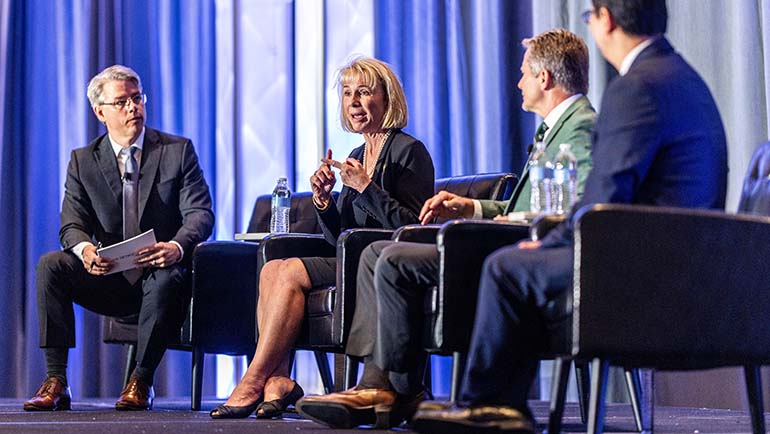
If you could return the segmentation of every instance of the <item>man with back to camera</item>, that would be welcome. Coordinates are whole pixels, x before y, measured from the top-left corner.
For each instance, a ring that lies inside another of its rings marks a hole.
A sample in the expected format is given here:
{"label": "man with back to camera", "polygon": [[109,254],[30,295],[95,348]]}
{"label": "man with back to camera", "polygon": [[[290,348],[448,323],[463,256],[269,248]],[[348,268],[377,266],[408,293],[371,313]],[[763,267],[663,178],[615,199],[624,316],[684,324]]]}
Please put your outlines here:
{"label": "man with back to camera", "polygon": [[[154,374],[168,344],[178,332],[190,295],[187,287],[188,269],[194,245],[210,237],[214,221],[210,194],[191,141],[145,127],[145,101],[140,78],[131,68],[114,64],[90,79],[87,94],[95,116],[106,126],[107,132],[85,147],[72,151],[67,174],[61,213],[60,239],[63,250],[48,253],[41,257],[36,272],[37,299],[41,346],[45,353],[47,376],[35,395],[22,406],[28,411],[71,410],[71,395],[66,376],[68,349],[75,346],[74,302],[97,313],[112,316],[138,315],[139,327],[137,345],[136,366],[116,405],[117,410],[143,410],[152,408],[154,396],[152,385]],[[108,274],[114,263],[97,255],[97,245],[108,246],[132,237],[153,228],[157,239],[166,240],[138,250],[136,262],[137,268],[119,273]]]}
{"label": "man with back to camera", "polygon": [[[667,15],[665,0],[592,0],[593,9],[583,14],[602,54],[619,71],[619,76],[610,82],[605,91],[593,141],[594,167],[587,180],[583,199],[574,208],[596,203],[624,203],[697,208],[724,208],[726,186],[726,140],[721,120],[711,93],[701,78],[672,47],[663,35],[666,29]],[[420,433],[534,433],[535,423],[526,401],[528,390],[536,375],[538,343],[547,338],[546,303],[572,287],[573,222],[570,218],[538,242],[527,241],[497,250],[485,260],[479,289],[478,302],[467,364],[461,388],[461,403],[456,406],[426,404],[415,414],[414,425]]]}
{"label": "man with back to camera", "polygon": [[[422,305],[425,291],[438,281],[438,252],[435,244],[380,241],[367,248],[363,253],[358,271],[356,307],[346,349],[346,353],[365,358],[364,376],[354,390],[317,397],[306,397],[298,402],[298,411],[303,415],[321,423],[336,427],[349,427],[365,424],[374,424],[379,428],[396,425],[411,418],[419,402],[427,397],[422,384],[424,352],[421,347],[423,324]],[[582,185],[590,169],[590,136],[596,114],[585,96],[588,86],[588,48],[580,38],[569,31],[558,28],[524,40],[522,44],[526,49],[521,68],[522,75],[518,85],[522,93],[524,110],[534,112],[545,118],[534,141],[545,141],[550,160],[555,157],[561,143],[570,143],[579,162],[578,191],[582,191]],[[424,203],[420,218],[425,224],[437,215],[450,218],[465,217],[489,218],[512,211],[529,210],[530,185],[526,170],[510,201],[476,201],[443,191]],[[377,419],[374,406],[386,409],[390,417]]]}

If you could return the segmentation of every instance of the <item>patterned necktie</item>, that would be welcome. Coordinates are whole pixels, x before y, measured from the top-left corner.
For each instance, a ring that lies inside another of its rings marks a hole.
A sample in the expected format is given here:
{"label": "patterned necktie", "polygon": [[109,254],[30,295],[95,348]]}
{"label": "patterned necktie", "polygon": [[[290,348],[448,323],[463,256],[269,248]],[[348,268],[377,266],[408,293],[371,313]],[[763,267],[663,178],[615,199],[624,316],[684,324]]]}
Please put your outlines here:
{"label": "patterned necktie", "polygon": [[[123,234],[124,240],[135,236],[139,234],[138,197],[138,164],[134,154],[139,147],[131,146],[128,151],[128,157],[125,163],[125,169],[123,179]],[[126,270],[123,273],[126,279],[133,284],[141,277],[142,273],[141,269]]]}
{"label": "patterned necktie", "polygon": [[545,122],[542,122],[539,126],[537,130],[535,135],[534,140],[535,143],[544,141],[545,134],[549,127],[548,126]]}

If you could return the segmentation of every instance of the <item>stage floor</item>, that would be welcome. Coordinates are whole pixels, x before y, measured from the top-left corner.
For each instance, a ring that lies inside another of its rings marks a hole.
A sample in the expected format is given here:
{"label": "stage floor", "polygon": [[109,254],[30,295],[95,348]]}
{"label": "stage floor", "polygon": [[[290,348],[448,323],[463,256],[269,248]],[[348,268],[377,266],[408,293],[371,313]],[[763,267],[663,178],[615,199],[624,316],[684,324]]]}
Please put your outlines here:
{"label": "stage floor", "polygon": [[[78,401],[73,404],[73,411],[46,413],[24,412],[21,408],[21,400],[0,399],[0,433],[9,434],[33,433],[80,434],[115,434],[119,433],[164,434],[181,433],[188,434],[211,433],[243,434],[248,433],[286,434],[291,433],[351,433],[356,431],[346,430],[333,430],[300,418],[295,414],[289,414],[282,420],[258,420],[254,417],[242,420],[212,420],[207,414],[219,401],[203,401],[204,411],[196,412],[189,411],[189,399],[157,399],[154,411],[140,412],[116,412],[113,406],[115,401],[91,400]],[[752,433],[748,412],[724,410],[663,407],[656,407],[654,431],[661,434],[676,433]],[[630,406],[620,404],[608,405],[605,427],[606,433],[633,433],[635,429]],[[564,432],[585,432],[585,426],[580,424],[577,404],[568,404],[564,421]],[[533,401],[531,405],[540,424],[539,428],[544,429],[549,403]],[[368,433],[384,433],[389,431],[363,430]],[[399,428],[398,432],[412,432],[407,429]]]}

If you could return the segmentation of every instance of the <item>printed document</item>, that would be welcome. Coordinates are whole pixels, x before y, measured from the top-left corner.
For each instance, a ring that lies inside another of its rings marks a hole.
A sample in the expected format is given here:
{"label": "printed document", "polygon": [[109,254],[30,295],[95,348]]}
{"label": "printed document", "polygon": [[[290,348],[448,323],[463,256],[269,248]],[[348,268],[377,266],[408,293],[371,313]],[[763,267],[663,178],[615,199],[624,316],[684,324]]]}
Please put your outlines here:
{"label": "printed document", "polygon": [[113,262],[113,266],[107,274],[111,274],[137,268],[136,261],[138,257],[135,253],[143,248],[155,245],[156,241],[153,228],[143,233],[119,243],[104,247],[97,250],[98,255]]}

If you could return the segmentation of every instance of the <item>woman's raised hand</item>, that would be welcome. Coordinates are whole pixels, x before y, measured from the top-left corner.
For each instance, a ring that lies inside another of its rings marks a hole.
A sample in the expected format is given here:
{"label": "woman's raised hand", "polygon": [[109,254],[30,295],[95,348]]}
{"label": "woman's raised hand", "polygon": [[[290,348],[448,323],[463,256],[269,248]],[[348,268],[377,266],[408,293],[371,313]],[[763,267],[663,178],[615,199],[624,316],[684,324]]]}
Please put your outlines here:
{"label": "woman's raised hand", "polygon": [[344,163],[331,159],[331,154],[330,152],[328,158],[322,159],[322,162],[340,170],[340,174],[343,184],[359,192],[360,193],[364,191],[371,181],[363,165],[357,160],[353,158],[347,158]]}
{"label": "woman's raised hand", "polygon": [[322,163],[310,179],[311,189],[313,196],[313,200],[319,208],[324,209],[328,206],[331,200],[331,193],[336,181],[336,177],[334,173],[331,169],[330,165],[327,161],[332,159],[332,149],[327,149],[326,158],[322,158]]}

